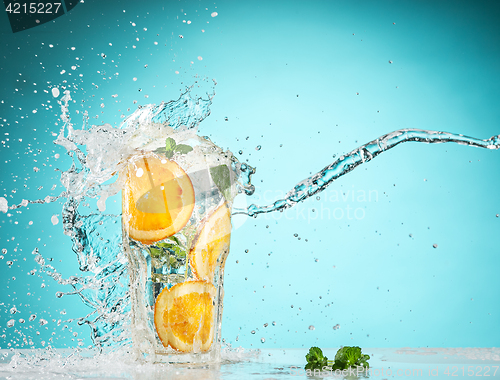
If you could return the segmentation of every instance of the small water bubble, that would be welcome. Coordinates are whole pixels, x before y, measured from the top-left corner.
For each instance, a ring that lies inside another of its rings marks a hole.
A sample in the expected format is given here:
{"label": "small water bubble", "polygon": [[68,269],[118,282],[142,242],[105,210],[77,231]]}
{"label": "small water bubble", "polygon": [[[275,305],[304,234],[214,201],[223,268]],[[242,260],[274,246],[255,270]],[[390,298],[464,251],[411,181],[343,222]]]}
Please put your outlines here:
{"label": "small water bubble", "polygon": [[7,323],[7,327],[10,328],[14,326],[15,322],[15,320],[13,319],[9,320]]}
{"label": "small water bubble", "polygon": [[216,17],[218,14],[218,12],[212,12],[211,15],[211,17]]}
{"label": "small water bubble", "polygon": [[438,244],[433,244],[433,248],[437,248],[438,246]]}
{"label": "small water bubble", "polygon": [[340,329],[340,325],[339,324],[335,324],[337,325],[333,326],[333,330],[337,330]]}
{"label": "small water bubble", "polygon": [[51,217],[51,221],[53,225],[57,225],[59,222],[58,216],[59,215],[55,214]]}
{"label": "small water bubble", "polygon": [[255,149],[255,150],[260,151],[261,149],[261,145],[258,145]]}
{"label": "small water bubble", "polygon": [[34,314],[33,314],[29,317],[29,321],[34,321],[35,320],[37,316]]}
{"label": "small water bubble", "polygon": [[274,320],[272,323],[273,326],[276,326],[276,322]]}
{"label": "small water bubble", "polygon": [[147,31],[147,28],[143,28],[143,31]]}
{"label": "small water bubble", "polygon": [[2,250],[2,254],[6,254],[8,252],[6,248],[3,248]]}
{"label": "small water bubble", "polygon": [[13,265],[13,261],[8,261],[6,262],[8,266],[9,266]]}
{"label": "small water bubble", "polygon": [[53,87],[51,90],[52,95],[55,99],[56,98],[60,95],[60,92],[58,88],[57,87]]}
{"label": "small water bubble", "polygon": [[104,58],[106,58],[106,55],[103,53],[101,53],[101,57]]}
{"label": "small water bubble", "polygon": [[254,329],[253,331],[252,329],[251,334],[255,334],[256,333]]}
{"label": "small water bubble", "polygon": [[48,322],[48,321],[44,319],[40,319],[40,320],[39,322],[41,326],[43,326],[49,323]]}
{"label": "small water bubble", "polygon": [[414,236],[410,233],[409,236],[411,238]]}
{"label": "small water bubble", "polygon": [[267,327],[268,325],[268,323],[266,323],[262,326]]}
{"label": "small water bubble", "polygon": [[247,253],[250,251],[247,249],[246,248],[244,252]]}
{"label": "small water bubble", "polygon": [[312,331],[313,330],[315,330],[315,326],[313,325],[311,325],[307,328]]}
{"label": "small water bubble", "polygon": [[497,219],[498,218],[500,214],[496,214]]}
{"label": "small water bubble", "polygon": [[185,37],[183,35],[179,35],[179,39],[180,37],[181,39]]}
{"label": "small water bubble", "polygon": [[35,172],[39,172],[40,169],[37,167],[33,167],[33,171]]}
{"label": "small water bubble", "polygon": [[265,343],[265,338],[261,338],[261,343]]}
{"label": "small water bubble", "polygon": [[45,288],[46,286],[45,282],[44,284],[43,282],[41,285],[41,288]]}
{"label": "small water bubble", "polygon": [[14,306],[10,309],[10,313],[13,314],[17,313],[18,311],[16,307]]}
{"label": "small water bubble", "polygon": [[388,61],[390,65],[391,64],[394,62],[391,60]]}
{"label": "small water bubble", "polygon": [[295,232],[293,236],[295,237],[298,237],[298,234],[296,233]]}
{"label": "small water bubble", "polygon": [[25,320],[21,318],[20,320],[19,318],[19,323],[25,323]]}

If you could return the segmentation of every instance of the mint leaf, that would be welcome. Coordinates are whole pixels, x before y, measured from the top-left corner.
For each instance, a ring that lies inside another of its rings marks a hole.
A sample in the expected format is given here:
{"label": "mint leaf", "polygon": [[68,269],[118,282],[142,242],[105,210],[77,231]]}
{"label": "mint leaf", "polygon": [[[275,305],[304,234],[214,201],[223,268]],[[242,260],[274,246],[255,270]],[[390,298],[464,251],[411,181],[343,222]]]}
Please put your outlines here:
{"label": "mint leaf", "polygon": [[165,152],[165,147],[162,147],[158,148],[156,150],[152,151],[157,154],[164,154]]}
{"label": "mint leaf", "polygon": [[176,144],[175,140],[172,138],[168,137],[165,142],[165,148],[167,151],[171,151],[175,150]]}
{"label": "mint leaf", "polygon": [[180,154],[186,154],[194,149],[191,146],[182,144],[178,144],[174,149],[174,151]]}
{"label": "mint leaf", "polygon": [[231,180],[229,168],[225,164],[210,168],[210,173],[214,182],[219,190],[223,194],[226,199],[229,199],[230,195]]}

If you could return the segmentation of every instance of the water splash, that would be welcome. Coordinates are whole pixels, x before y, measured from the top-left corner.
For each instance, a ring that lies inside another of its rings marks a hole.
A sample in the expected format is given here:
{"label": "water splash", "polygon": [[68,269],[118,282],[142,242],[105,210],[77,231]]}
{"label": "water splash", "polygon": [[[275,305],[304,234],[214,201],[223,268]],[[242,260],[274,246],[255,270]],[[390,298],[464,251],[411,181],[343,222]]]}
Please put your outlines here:
{"label": "water splash", "polygon": [[443,143],[452,143],[489,149],[500,149],[500,135],[491,137],[490,139],[482,140],[476,138],[445,132],[414,129],[401,129],[384,135],[359,147],[347,154],[343,155],[320,171],[298,183],[294,188],[287,193],[284,199],[277,200],[273,204],[262,206],[253,204],[244,209],[234,209],[233,214],[243,214],[256,217],[259,214],[285,210],[295,205],[324,190],[337,179],[353,170],[360,165],[371,160],[380,154],[404,142]]}

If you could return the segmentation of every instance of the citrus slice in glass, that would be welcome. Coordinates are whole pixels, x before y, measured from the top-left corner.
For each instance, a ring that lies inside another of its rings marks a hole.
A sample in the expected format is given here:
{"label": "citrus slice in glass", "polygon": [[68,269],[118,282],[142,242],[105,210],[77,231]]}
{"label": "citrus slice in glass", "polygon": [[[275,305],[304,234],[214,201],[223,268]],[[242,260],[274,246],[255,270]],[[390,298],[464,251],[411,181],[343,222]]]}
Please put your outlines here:
{"label": "citrus slice in glass", "polygon": [[219,258],[222,266],[229,251],[231,227],[231,217],[229,209],[225,203],[220,206],[200,224],[200,228],[195,237],[189,254],[191,266],[193,271],[198,278],[207,281],[213,281],[214,272]]}
{"label": "citrus slice in glass", "polygon": [[128,162],[126,182],[123,191],[122,207],[124,226],[130,237],[145,244],[150,244],[173,235],[181,230],[189,220],[194,209],[195,197],[193,186],[189,177],[179,165],[173,161],[151,155],[149,156],[138,156]]}
{"label": "citrus slice in glass", "polygon": [[216,293],[216,289],[212,284],[202,281],[187,281],[175,285],[169,289],[165,288],[157,298],[155,305],[154,320],[157,333],[165,348],[169,345],[174,349],[183,352],[203,352],[208,350],[212,344],[214,333],[214,301]]}

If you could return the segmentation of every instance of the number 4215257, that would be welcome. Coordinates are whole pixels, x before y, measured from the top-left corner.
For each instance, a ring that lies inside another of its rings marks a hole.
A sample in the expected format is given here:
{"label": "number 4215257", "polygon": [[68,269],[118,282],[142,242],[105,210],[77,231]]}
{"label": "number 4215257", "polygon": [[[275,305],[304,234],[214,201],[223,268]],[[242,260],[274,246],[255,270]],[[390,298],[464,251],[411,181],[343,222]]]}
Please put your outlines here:
{"label": "number 4215257", "polygon": [[13,13],[18,14],[22,13],[26,14],[29,13],[33,14],[38,13],[36,14],[45,13],[58,13],[61,3],[54,3],[50,2],[44,3],[19,3],[13,2],[15,3],[8,3],[6,10],[9,13]]}

